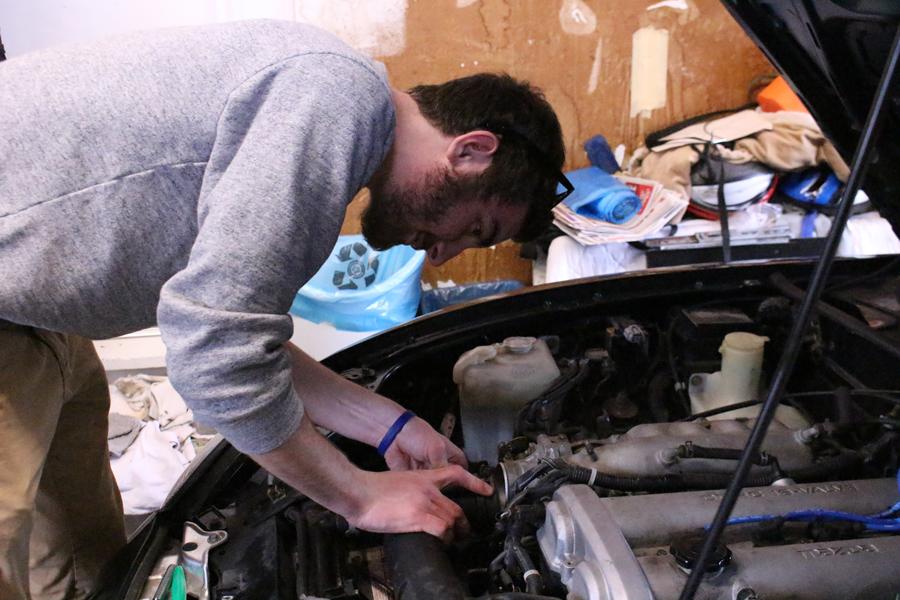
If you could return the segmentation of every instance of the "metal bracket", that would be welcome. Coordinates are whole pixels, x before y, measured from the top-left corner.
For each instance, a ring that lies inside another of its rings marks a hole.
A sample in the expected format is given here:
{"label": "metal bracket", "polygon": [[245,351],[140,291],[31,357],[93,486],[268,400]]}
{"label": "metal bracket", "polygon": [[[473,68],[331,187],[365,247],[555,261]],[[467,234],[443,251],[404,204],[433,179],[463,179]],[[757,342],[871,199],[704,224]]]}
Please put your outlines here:
{"label": "metal bracket", "polygon": [[184,569],[188,594],[194,596],[199,600],[209,600],[209,551],[227,541],[228,533],[223,530],[207,531],[192,522],[185,522],[183,540],[178,562]]}

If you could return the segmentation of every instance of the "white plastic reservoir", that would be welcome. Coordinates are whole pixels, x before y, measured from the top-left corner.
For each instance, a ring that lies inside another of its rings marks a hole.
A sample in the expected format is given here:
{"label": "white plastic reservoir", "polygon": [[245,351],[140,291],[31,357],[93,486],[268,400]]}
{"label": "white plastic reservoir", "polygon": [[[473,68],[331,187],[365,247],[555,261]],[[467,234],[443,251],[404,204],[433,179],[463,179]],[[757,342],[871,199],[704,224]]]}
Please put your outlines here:
{"label": "white plastic reservoir", "polygon": [[764,349],[765,344],[769,338],[745,332],[734,332],[725,336],[719,350],[722,356],[719,399],[725,403],[740,402],[757,398],[759,392]]}
{"label": "white plastic reservoir", "polygon": [[[765,343],[770,339],[747,332],[733,332],[725,336],[719,350],[722,356],[721,370],[712,374],[696,373],[689,378],[689,393],[693,414],[703,412],[750,400],[762,399],[764,388],[761,378]],[[776,411],[776,419],[786,426],[798,428],[808,426],[806,420],[792,407],[781,405]],[[708,417],[712,419],[754,418],[760,413],[760,406],[753,406]]]}
{"label": "white plastic reservoir", "polygon": [[460,411],[466,456],[471,461],[487,461],[492,464],[497,461],[497,443],[511,439],[517,414],[526,403],[542,394],[560,374],[552,354],[544,341],[533,337],[511,337],[498,344],[477,347],[462,354],[453,368],[453,380],[459,387]]}

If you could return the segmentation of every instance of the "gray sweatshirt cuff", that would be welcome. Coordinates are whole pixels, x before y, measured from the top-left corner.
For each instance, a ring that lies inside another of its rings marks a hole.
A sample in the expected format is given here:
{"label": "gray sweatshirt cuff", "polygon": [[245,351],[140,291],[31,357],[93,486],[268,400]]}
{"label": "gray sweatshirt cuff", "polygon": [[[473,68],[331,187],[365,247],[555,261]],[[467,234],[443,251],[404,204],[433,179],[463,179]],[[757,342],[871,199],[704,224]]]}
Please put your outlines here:
{"label": "gray sweatshirt cuff", "polygon": [[283,445],[299,428],[304,411],[301,401],[292,386],[288,393],[261,406],[257,407],[238,420],[232,420],[218,424],[218,430],[236,449],[246,454],[265,454]]}

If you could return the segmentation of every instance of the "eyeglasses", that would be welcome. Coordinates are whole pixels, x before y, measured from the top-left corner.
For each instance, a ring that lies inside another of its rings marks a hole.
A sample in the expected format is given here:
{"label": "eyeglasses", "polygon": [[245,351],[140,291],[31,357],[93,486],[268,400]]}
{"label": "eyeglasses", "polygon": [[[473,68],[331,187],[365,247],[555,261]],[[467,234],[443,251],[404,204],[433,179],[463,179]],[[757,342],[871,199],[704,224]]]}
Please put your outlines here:
{"label": "eyeglasses", "polygon": [[523,146],[532,156],[545,172],[552,177],[557,184],[557,191],[554,196],[554,206],[568,197],[574,190],[574,186],[561,170],[557,169],[545,153],[523,133],[508,125],[491,122],[487,122],[478,127],[500,136],[511,140]]}

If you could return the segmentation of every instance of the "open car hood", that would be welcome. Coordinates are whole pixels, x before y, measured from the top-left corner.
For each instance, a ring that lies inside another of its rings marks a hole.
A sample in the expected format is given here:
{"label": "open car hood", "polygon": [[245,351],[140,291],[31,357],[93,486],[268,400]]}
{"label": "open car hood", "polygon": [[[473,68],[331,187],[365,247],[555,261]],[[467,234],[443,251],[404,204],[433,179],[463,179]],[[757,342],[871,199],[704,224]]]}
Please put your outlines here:
{"label": "open car hood", "polygon": [[[847,163],[850,163],[900,20],[900,3],[895,0],[722,0],[725,6],[795,90]],[[883,217],[890,221],[895,232],[900,232],[900,139],[894,133],[900,123],[900,89],[895,88],[885,106],[884,132],[878,141],[863,187]]]}

